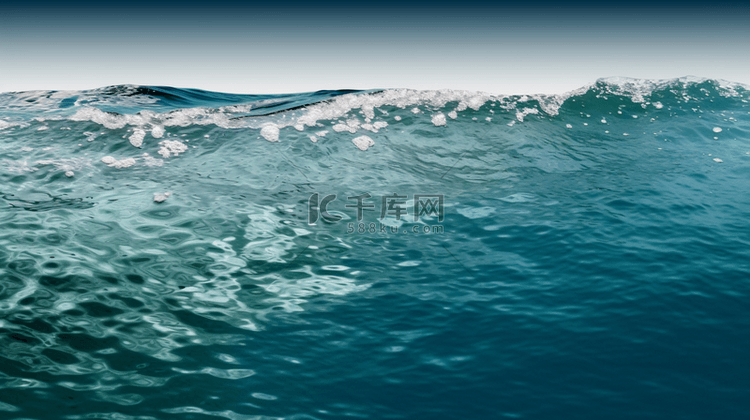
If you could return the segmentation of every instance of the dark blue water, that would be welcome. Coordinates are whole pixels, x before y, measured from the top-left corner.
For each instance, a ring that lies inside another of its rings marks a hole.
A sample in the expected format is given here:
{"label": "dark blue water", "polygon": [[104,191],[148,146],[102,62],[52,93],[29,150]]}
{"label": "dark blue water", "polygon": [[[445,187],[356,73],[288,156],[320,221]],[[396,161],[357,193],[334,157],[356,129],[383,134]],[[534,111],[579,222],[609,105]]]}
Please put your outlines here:
{"label": "dark blue water", "polygon": [[750,108],[746,86],[693,78],[659,82],[609,78],[565,96],[505,97],[454,91],[321,92],[296,95],[234,95],[174,88],[119,86],[84,92],[0,93],[0,419],[332,419],[336,418],[483,419],[743,419],[750,409],[750,316],[750,196]]}

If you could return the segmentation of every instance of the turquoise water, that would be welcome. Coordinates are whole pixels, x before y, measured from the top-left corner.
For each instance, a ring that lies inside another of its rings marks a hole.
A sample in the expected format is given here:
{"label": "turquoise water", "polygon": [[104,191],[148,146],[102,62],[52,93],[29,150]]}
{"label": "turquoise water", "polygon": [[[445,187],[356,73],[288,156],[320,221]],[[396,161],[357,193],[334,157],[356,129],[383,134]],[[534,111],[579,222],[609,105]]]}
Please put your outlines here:
{"label": "turquoise water", "polygon": [[[174,88],[119,86],[83,92],[0,93],[0,419],[269,419],[398,418],[669,419],[744,418],[748,412],[750,260],[750,198],[746,193],[750,171],[750,105],[746,86],[699,78],[662,81],[606,79],[566,95],[511,97],[452,91],[338,91],[291,95],[234,95]],[[414,220],[415,195],[431,195],[433,204]],[[360,221],[355,197],[364,195]],[[382,197],[404,197],[385,206]]]}

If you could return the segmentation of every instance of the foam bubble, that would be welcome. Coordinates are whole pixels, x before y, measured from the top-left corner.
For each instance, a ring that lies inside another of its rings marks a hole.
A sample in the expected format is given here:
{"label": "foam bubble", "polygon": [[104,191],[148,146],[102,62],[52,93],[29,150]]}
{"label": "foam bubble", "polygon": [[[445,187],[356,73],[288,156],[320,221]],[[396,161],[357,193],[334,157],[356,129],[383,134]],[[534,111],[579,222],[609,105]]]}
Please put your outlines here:
{"label": "foam bubble", "polygon": [[151,131],[151,135],[155,138],[161,138],[165,135],[165,130],[162,126],[158,126],[158,125],[153,127]]}
{"label": "foam bubble", "polygon": [[106,156],[101,159],[101,161],[111,167],[118,168],[118,169],[125,168],[135,165],[136,161],[134,158],[129,158],[118,160],[111,156]]}
{"label": "foam bubble", "polygon": [[358,148],[363,151],[367,150],[369,147],[374,145],[374,142],[370,137],[366,136],[361,136],[353,139],[352,141],[355,145]]}
{"label": "foam bubble", "polygon": [[723,131],[722,128],[718,127],[714,127],[712,132],[719,133]]}
{"label": "foam bubble", "polygon": [[349,119],[346,124],[340,123],[336,124],[332,127],[334,131],[339,132],[347,131],[353,134],[357,132],[360,127],[359,120],[355,119]]}
{"label": "foam bubble", "polygon": [[267,124],[262,127],[260,133],[263,138],[270,142],[279,142],[279,137],[280,131],[278,126],[274,124]]}
{"label": "foam bubble", "polygon": [[723,163],[723,160],[718,158],[715,158],[712,160],[718,163]]}
{"label": "foam bubble", "polygon": [[455,110],[448,112],[448,117],[450,117],[452,119],[456,119],[457,117],[457,112]]}
{"label": "foam bubble", "polygon": [[437,126],[443,126],[447,125],[445,116],[443,113],[439,113],[435,115],[434,115],[431,120],[434,125]]}
{"label": "foam bubble", "polygon": [[142,144],[146,134],[144,130],[140,129],[135,129],[133,133],[129,138],[130,143],[135,147],[141,148]]}
{"label": "foam bubble", "polygon": [[129,123],[128,116],[105,112],[93,107],[85,107],[77,111],[72,117],[68,118],[73,121],[90,121],[104,126],[109,129],[117,129],[125,127]]}
{"label": "foam bubble", "polygon": [[535,108],[524,108],[524,109],[516,111],[516,117],[519,122],[523,122],[525,117],[530,114],[538,114],[539,110]]}
{"label": "foam bubble", "polygon": [[72,171],[66,171],[65,174],[66,177],[72,177],[74,176],[74,172]]}
{"label": "foam bubble", "polygon": [[165,140],[158,143],[161,147],[158,152],[162,157],[167,158],[179,155],[187,150],[187,145],[177,140]]}
{"label": "foam bubble", "polygon": [[121,168],[125,168],[133,166],[136,162],[135,158],[127,158],[118,161],[113,164],[112,166],[119,169]]}

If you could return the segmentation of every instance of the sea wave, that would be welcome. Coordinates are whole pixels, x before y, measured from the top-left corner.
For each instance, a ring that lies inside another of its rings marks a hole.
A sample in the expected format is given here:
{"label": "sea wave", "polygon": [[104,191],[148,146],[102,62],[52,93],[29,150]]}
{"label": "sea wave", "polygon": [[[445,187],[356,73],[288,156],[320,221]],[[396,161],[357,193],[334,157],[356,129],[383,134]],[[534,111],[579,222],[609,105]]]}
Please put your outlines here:
{"label": "sea wave", "polygon": [[[604,79],[563,95],[495,95],[481,92],[408,90],[332,91],[287,95],[238,95],[162,87],[116,86],[80,92],[23,92],[0,95],[0,412],[30,418],[194,418],[197,414],[233,418],[325,418],[379,413],[396,418],[433,418],[436,403],[463,417],[486,418],[503,411],[557,415],[573,393],[631,407],[661,394],[641,385],[659,380],[667,390],[685,387],[682,370],[669,368],[672,357],[702,364],[707,355],[727,362],[721,377],[735,377],[747,346],[717,347],[690,339],[719,335],[736,344],[747,327],[741,304],[747,300],[748,199],[743,192],[750,169],[750,107],[747,86],[709,79],[683,78],[670,80]],[[404,408],[391,393],[359,392],[358,387],[419,389],[427,397]],[[413,216],[423,194],[439,196],[444,215]],[[545,366],[557,373],[559,384],[524,375],[531,366]],[[659,371],[632,355],[643,352],[664,348]],[[631,383],[637,398],[606,389],[612,377]],[[497,408],[494,388],[513,390],[507,401],[514,409]],[[386,199],[397,197],[411,214],[397,218]],[[747,393],[739,386],[721,391],[740,399]]]}

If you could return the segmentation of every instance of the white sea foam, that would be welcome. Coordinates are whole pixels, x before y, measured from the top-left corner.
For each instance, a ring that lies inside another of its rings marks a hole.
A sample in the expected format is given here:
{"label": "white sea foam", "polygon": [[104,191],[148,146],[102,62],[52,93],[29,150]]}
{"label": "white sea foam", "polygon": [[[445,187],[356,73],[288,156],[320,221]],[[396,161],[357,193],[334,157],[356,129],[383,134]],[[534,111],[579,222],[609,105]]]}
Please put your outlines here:
{"label": "white sea foam", "polygon": [[[635,103],[641,103],[644,108],[647,104],[647,97],[655,91],[671,89],[682,86],[701,84],[710,81],[718,84],[718,94],[724,97],[735,97],[740,95],[737,91],[739,88],[748,89],[748,86],[742,84],[719,79],[711,79],[689,76],[678,78],[657,80],[620,77],[601,78],[597,82],[605,88],[604,94],[611,94],[628,96]],[[682,99],[687,102],[694,99],[685,92],[681,92]],[[653,104],[658,110],[663,106],[659,101]]]}
{"label": "white sea foam", "polygon": [[718,127],[714,127],[712,132],[719,133],[723,131],[722,128]]}
{"label": "white sea foam", "polygon": [[374,142],[370,137],[366,136],[361,136],[353,139],[352,141],[355,145],[358,148],[363,151],[367,150],[370,147],[374,145]]}
{"label": "white sea foam", "polygon": [[[493,97],[488,94],[473,92],[446,90],[438,91],[420,91],[404,89],[396,89],[370,94],[349,94],[340,96],[332,100],[311,105],[298,112],[294,112],[276,119],[273,123],[264,122],[260,119],[231,119],[231,111],[247,111],[242,107],[233,106],[214,109],[198,108],[183,109],[160,114],[148,111],[143,111],[134,115],[108,113],[92,107],[85,107],[78,110],[70,119],[74,121],[91,121],[110,129],[117,129],[131,126],[143,131],[150,129],[153,137],[160,138],[164,136],[164,127],[214,124],[223,128],[239,128],[243,127],[260,129],[263,137],[270,141],[276,141],[276,129],[292,126],[299,130],[317,125],[320,120],[334,121],[345,117],[345,122],[340,120],[332,127],[335,132],[348,132],[353,134],[362,129],[375,132],[387,126],[387,122],[376,119],[374,110],[383,106],[394,106],[404,109],[413,105],[412,111],[422,113],[421,106],[436,109],[443,107],[449,102],[457,102],[456,112],[470,108],[477,110]],[[367,118],[365,124],[361,124],[359,120],[351,117],[351,113],[359,109]],[[135,143],[140,137],[140,131],[134,131]],[[453,118],[458,118],[454,110],[449,116]],[[395,116],[397,121],[401,120],[401,116]]]}
{"label": "white sea foam", "polygon": [[159,143],[161,147],[158,152],[163,158],[168,158],[172,156],[176,156],[186,151],[188,146],[178,140],[164,140]]}
{"label": "white sea foam", "polygon": [[[279,128],[292,126],[298,129],[313,126],[320,120],[333,120],[344,117],[357,110],[368,119],[367,123],[374,124],[376,108],[384,117],[388,113],[379,107],[390,106],[421,112],[438,110],[450,102],[456,102],[455,111],[460,112],[468,108],[477,110],[490,101],[492,106],[509,109],[526,102],[537,101],[539,110],[554,116],[564,101],[571,97],[584,93],[594,86],[603,90],[601,94],[628,96],[636,103],[648,104],[648,97],[653,91],[706,82],[706,78],[684,77],[679,79],[653,80],[618,78],[599,79],[596,83],[559,95],[533,95],[515,96],[491,95],[486,93],[451,90],[421,91],[405,89],[394,89],[366,94],[349,94],[338,96],[331,100],[314,104],[294,112],[283,122],[276,122]],[[155,138],[161,138],[165,126],[214,125],[224,128],[245,128],[261,129],[262,119],[246,118],[233,119],[233,114],[244,113],[263,102],[245,105],[234,105],[217,108],[205,108],[201,107],[182,109],[161,113],[145,110],[133,115],[106,112],[88,105],[110,105],[139,106],[156,103],[158,99],[148,95],[135,95],[138,91],[136,86],[120,86],[122,95],[112,95],[107,91],[96,90],[84,92],[63,91],[57,92],[27,92],[15,94],[14,102],[29,108],[50,109],[58,108],[61,101],[77,96],[75,106],[80,107],[69,119],[76,121],[91,121],[112,129],[130,126],[150,131]],[[746,85],[720,80],[712,80],[721,96],[737,96],[739,88],[747,89]],[[0,120],[0,130],[14,124]],[[60,119],[60,116],[48,116],[40,120]],[[663,104],[654,101],[653,106],[659,109]]]}
{"label": "white sea foam", "polygon": [[[67,119],[74,121],[91,121],[109,129],[132,129],[129,139],[134,146],[143,147],[146,132],[158,139],[165,137],[168,127],[184,127],[192,125],[214,125],[221,128],[242,128],[260,131],[260,135],[268,141],[278,142],[282,128],[291,127],[303,131],[309,127],[320,127],[323,122],[335,132],[355,134],[363,130],[375,133],[388,126],[384,119],[389,113],[382,107],[393,107],[413,112],[415,119],[423,118],[421,114],[431,115],[432,123],[438,126],[446,125],[446,118],[459,119],[458,113],[469,109],[477,111],[488,105],[496,110],[501,109],[515,113],[516,121],[523,122],[528,115],[544,113],[551,116],[557,115],[562,104],[570,98],[585,93],[593,88],[602,96],[612,95],[629,97],[632,101],[660,109],[664,105],[659,102],[648,102],[653,91],[673,88],[706,81],[698,78],[685,78],[665,80],[648,80],[617,78],[609,78],[560,95],[539,95],[507,96],[456,90],[423,91],[407,89],[393,89],[370,93],[357,93],[341,95],[329,100],[312,104],[302,108],[260,117],[241,116],[259,103],[211,108],[200,107],[174,110],[162,113],[146,110],[133,114],[120,114],[103,111],[87,104],[114,104],[153,103],[156,98],[146,97],[141,98],[113,97],[93,91],[83,94],[79,92],[54,93],[44,92],[18,94],[17,102],[23,103],[23,95],[35,98],[34,107],[37,99],[57,103],[74,95],[81,96],[76,105],[81,107]],[[711,81],[722,96],[736,96],[738,88],[743,85],[722,81]],[[160,143],[162,156],[170,157],[186,151],[186,147]],[[0,129],[5,129],[18,124],[0,119]],[[307,135],[313,142],[324,136],[319,132]],[[65,118],[57,115],[38,118],[41,121]],[[92,141],[97,136],[87,132],[88,141]],[[394,121],[402,121],[402,115],[395,115]],[[478,117],[469,115],[472,120]]]}
{"label": "white sea foam", "polygon": [[523,122],[525,117],[531,114],[538,114],[539,110],[535,108],[524,108],[521,110],[516,111],[516,117],[519,122]]}
{"label": "white sea foam", "polygon": [[161,126],[157,125],[152,128],[151,133],[152,137],[157,138],[162,138],[165,133],[165,129]]}
{"label": "white sea foam", "polygon": [[447,125],[446,118],[444,114],[443,113],[440,113],[436,114],[432,117],[431,122],[436,126],[443,126]]}
{"label": "white sea foam", "polygon": [[114,163],[112,166],[116,168],[126,168],[135,165],[136,161],[135,158],[125,158]]}
{"label": "white sea foam", "polygon": [[106,156],[101,159],[101,161],[111,167],[119,169],[126,168],[133,166],[136,162],[135,158],[127,158],[120,160],[118,160],[111,156]]}
{"label": "white sea foam", "polygon": [[317,142],[320,137],[323,137],[327,135],[328,134],[328,130],[323,130],[315,133],[315,135],[310,135],[309,137],[312,142]]}
{"label": "white sea foam", "polygon": [[360,127],[360,122],[357,118],[348,120],[345,124],[341,123],[335,124],[332,128],[334,131],[339,132],[347,131],[351,133],[356,133]]}
{"label": "white sea foam", "polygon": [[387,127],[387,123],[383,121],[377,121],[373,123],[366,123],[359,126],[363,129],[376,133],[378,133],[380,129]]}
{"label": "white sea foam", "polygon": [[146,134],[144,130],[140,129],[135,129],[133,133],[129,138],[130,143],[135,147],[141,148],[142,144]]}
{"label": "white sea foam", "polygon": [[109,129],[117,129],[122,128],[129,124],[134,125],[140,125],[145,122],[142,118],[131,115],[123,115],[105,112],[93,107],[85,107],[80,109],[72,116],[68,118],[73,121],[90,121],[101,125]]}
{"label": "white sea foam", "polygon": [[279,137],[280,131],[278,126],[274,124],[269,124],[262,127],[260,133],[263,138],[270,142],[279,142]]}

